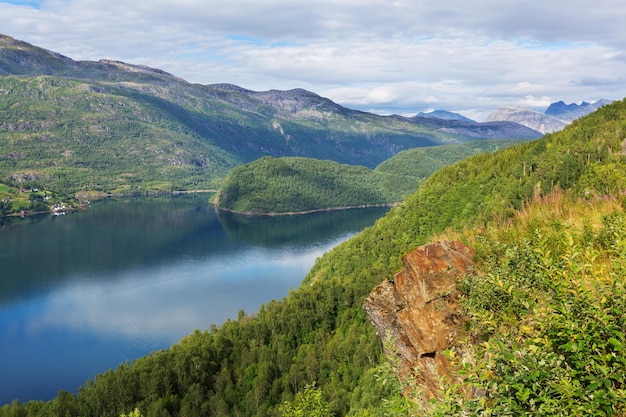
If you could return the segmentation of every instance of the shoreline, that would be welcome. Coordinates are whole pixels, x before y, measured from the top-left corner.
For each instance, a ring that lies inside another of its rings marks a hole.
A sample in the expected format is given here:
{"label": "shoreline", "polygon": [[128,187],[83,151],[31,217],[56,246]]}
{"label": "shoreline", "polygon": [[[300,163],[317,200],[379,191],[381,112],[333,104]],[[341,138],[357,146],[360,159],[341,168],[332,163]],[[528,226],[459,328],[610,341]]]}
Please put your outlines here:
{"label": "shoreline", "polygon": [[[199,193],[215,193],[219,190],[182,190],[178,191],[157,192],[120,194],[107,194],[99,193],[76,195],[74,196],[79,202],[83,200],[83,203],[79,203],[78,207],[69,207],[64,210],[66,212],[73,212],[82,210],[89,206],[90,201],[102,200],[107,198],[122,197],[141,197],[169,195],[179,195]],[[27,217],[32,215],[53,214],[53,211],[38,211],[36,212],[28,212],[25,216],[18,212],[0,215],[0,218],[11,217]]]}
{"label": "shoreline", "polygon": [[399,206],[400,202],[390,203],[367,205],[347,206],[316,209],[303,211],[285,212],[264,212],[256,211],[244,212],[222,208],[214,204],[216,211],[226,212],[240,215],[248,217],[257,217],[266,216],[271,217],[286,216],[303,215],[321,212],[325,212],[354,209],[391,207]]}
{"label": "shoreline", "polygon": [[[247,217],[259,217],[264,216],[268,217],[291,216],[303,215],[322,212],[327,212],[345,210],[371,208],[382,208],[387,207],[391,208],[401,204],[401,202],[377,204],[333,207],[316,209],[299,211],[283,212],[239,211],[223,208],[213,201],[209,201],[214,207],[217,212],[225,212],[239,215]],[[75,197],[80,201],[92,201],[118,197],[141,197],[190,194],[201,193],[217,193],[219,190],[180,190],[176,191],[167,191],[139,193],[113,193],[109,194],[99,193],[76,195]],[[76,207],[68,207],[65,212],[79,211],[90,206],[84,203]],[[31,215],[52,214],[52,211],[41,211],[37,212],[29,212],[27,216]],[[19,213],[12,213],[1,215],[0,218],[5,217],[24,217]]]}
{"label": "shoreline", "polygon": [[197,193],[217,193],[218,190],[178,190],[176,191],[140,192],[122,193],[96,193],[90,194],[86,192],[79,192],[74,196],[78,199],[81,199],[89,197],[91,199],[102,199],[110,197],[134,197],[149,196],[172,195],[190,194]]}

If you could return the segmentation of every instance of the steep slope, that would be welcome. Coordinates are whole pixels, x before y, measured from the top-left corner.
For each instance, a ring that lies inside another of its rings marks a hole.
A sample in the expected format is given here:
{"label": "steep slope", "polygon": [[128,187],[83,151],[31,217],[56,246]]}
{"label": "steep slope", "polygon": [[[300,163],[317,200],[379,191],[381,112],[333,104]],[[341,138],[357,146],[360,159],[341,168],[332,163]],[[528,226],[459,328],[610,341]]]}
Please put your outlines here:
{"label": "steep slope", "polygon": [[[562,131],[494,153],[480,154],[441,169],[432,175],[401,205],[394,209],[371,230],[366,231],[352,242],[360,241],[362,245],[369,239],[374,243],[380,239],[374,236],[394,236],[389,247],[369,248],[360,250],[379,252],[386,259],[392,246],[395,253],[402,253],[424,242],[425,238],[448,227],[457,229],[472,224],[481,224],[490,218],[504,216],[511,211],[520,209],[536,195],[546,195],[554,188],[571,189],[576,197],[595,194],[604,195],[617,195],[624,186],[626,175],[624,164],[626,129],[626,101],[620,101],[604,107],[567,127]],[[318,262],[309,276],[313,281],[325,275],[323,262]],[[399,267],[399,258],[394,261],[391,271]]]}
{"label": "steep slope", "polygon": [[[399,256],[426,242],[433,234],[439,235],[448,228],[447,237],[458,238],[452,231],[476,226],[475,241],[477,245],[488,235],[490,243],[480,247],[482,257],[495,265],[481,271],[490,279],[467,284],[470,290],[474,284],[477,306],[489,299],[495,304],[481,318],[486,319],[501,314],[499,301],[508,300],[519,307],[514,297],[509,297],[507,291],[529,290],[524,299],[530,302],[532,295],[542,291],[528,282],[514,281],[524,276],[532,281],[535,272],[546,266],[541,263],[531,265],[522,262],[554,262],[554,273],[558,276],[559,267],[566,259],[568,237],[563,226],[578,224],[578,246],[569,248],[569,256],[579,256],[583,250],[586,229],[588,238],[619,245],[621,255],[604,258],[606,267],[626,264],[618,258],[625,255],[620,234],[625,233],[621,191],[626,185],[625,143],[626,131],[626,102],[622,101],[605,107],[567,127],[564,131],[493,154],[482,154],[442,169],[427,179],[417,192],[373,227],[317,262],[304,284],[327,285],[329,280],[338,280],[347,286],[354,282],[368,281],[376,276],[381,280],[393,280],[393,273],[401,268]],[[580,205],[559,204],[550,196],[559,189],[570,190],[567,198],[578,201]],[[550,210],[537,210],[532,217],[524,212],[516,213],[534,200],[543,202]],[[541,232],[532,236],[538,225],[548,225],[554,234],[549,243],[543,242]],[[504,264],[517,273],[511,275],[511,281],[500,284],[497,279],[502,270],[497,269]],[[613,220],[600,221],[601,213],[610,214],[614,209],[618,212]],[[502,316],[503,322],[514,320],[515,310],[510,310],[511,315]],[[526,219],[513,231],[510,221]],[[455,397],[446,405],[452,407],[463,398]],[[435,415],[455,415],[450,408]],[[508,375],[504,372],[499,380],[505,385]],[[528,381],[520,368],[519,381]],[[547,255],[553,243],[559,250]],[[540,243],[544,245],[542,254],[535,251]],[[612,399],[611,406],[619,406],[619,399]],[[576,217],[568,207],[576,207]],[[491,236],[488,231],[502,228]],[[624,367],[615,372],[623,375]],[[518,252],[520,247],[526,248],[523,253]],[[478,341],[483,341],[477,329]]]}
{"label": "steep slope", "polygon": [[[393,371],[401,378],[396,394],[410,397],[410,401],[399,401],[392,396],[388,414],[396,416],[534,415],[548,417],[574,415],[622,415],[626,410],[626,347],[625,285],[626,281],[626,217],[622,195],[611,195],[576,198],[572,193],[554,190],[547,195],[537,196],[521,210],[503,218],[490,220],[484,226],[464,229],[461,234],[445,232],[437,237],[443,241],[418,247],[404,256],[404,268],[390,280],[386,279],[365,299],[364,308],[377,329],[393,367],[383,371],[383,375]],[[465,244],[444,241],[450,238],[463,240]],[[464,255],[474,252],[473,265]]]}

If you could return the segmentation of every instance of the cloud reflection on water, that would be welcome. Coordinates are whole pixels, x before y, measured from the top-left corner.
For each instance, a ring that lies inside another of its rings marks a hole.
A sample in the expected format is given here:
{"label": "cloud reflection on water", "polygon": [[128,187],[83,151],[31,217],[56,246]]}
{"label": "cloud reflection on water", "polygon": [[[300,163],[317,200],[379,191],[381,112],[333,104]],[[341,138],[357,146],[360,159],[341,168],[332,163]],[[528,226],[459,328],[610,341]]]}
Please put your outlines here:
{"label": "cloud reflection on water", "polygon": [[266,303],[280,294],[285,297],[289,288],[296,288],[317,258],[341,241],[347,239],[348,234],[321,247],[308,248],[297,253],[291,253],[285,250],[267,250],[251,248],[242,253],[238,261],[210,258],[202,260],[180,260],[165,267],[136,269],[120,272],[115,280],[72,279],[70,284],[49,295],[42,303],[42,309],[27,320],[30,329],[57,327],[63,327],[74,331],[89,332],[102,338],[144,339],[148,342],[172,343],[197,328],[206,329],[212,324],[220,324],[229,318],[236,318],[240,309],[250,313],[256,312],[260,304]]}

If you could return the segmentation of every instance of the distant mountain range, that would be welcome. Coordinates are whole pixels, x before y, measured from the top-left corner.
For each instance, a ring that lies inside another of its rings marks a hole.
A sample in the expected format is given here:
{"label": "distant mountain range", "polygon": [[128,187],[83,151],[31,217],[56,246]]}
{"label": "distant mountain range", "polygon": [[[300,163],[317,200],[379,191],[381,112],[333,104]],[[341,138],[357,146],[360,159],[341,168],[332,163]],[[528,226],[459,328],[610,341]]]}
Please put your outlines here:
{"label": "distant mountain range", "polygon": [[475,121],[460,114],[444,110],[435,110],[428,112],[420,112],[416,117],[436,118],[444,120],[453,120],[469,122],[475,122]]}
{"label": "distant mountain range", "polygon": [[566,104],[562,101],[552,103],[544,113],[540,113],[523,107],[504,106],[499,108],[488,116],[485,121],[489,122],[498,121],[508,121],[517,123],[540,132],[544,134],[559,131],[574,120],[584,116],[594,111],[603,106],[611,103],[611,101],[602,99],[592,103],[585,102],[579,103]]}
{"label": "distant mountain range", "polygon": [[551,104],[545,112],[546,115],[550,115],[562,120],[570,122],[586,115],[598,109],[603,106],[610,104],[613,101],[602,99],[592,103],[584,102],[584,101],[580,104],[573,103],[571,104],[566,104],[562,101]]}
{"label": "distant mountain range", "polygon": [[488,121],[511,121],[525,126],[545,134],[558,131],[564,128],[569,123],[565,121],[552,116],[521,107],[511,106],[502,106],[488,116],[485,120]]}
{"label": "distant mountain range", "polygon": [[[551,104],[544,113],[537,112],[524,107],[510,106],[503,106],[497,109],[488,116],[485,120],[486,123],[502,122],[512,122],[526,127],[544,134],[559,131],[574,120],[584,116],[598,109],[603,106],[611,103],[611,101],[603,99],[592,103],[587,102],[566,104],[562,101],[556,102]],[[435,110],[427,113],[421,112],[416,117],[435,118],[448,121],[460,121],[472,123],[476,122],[460,114],[444,110]],[[458,129],[453,131],[457,133],[461,133]]]}

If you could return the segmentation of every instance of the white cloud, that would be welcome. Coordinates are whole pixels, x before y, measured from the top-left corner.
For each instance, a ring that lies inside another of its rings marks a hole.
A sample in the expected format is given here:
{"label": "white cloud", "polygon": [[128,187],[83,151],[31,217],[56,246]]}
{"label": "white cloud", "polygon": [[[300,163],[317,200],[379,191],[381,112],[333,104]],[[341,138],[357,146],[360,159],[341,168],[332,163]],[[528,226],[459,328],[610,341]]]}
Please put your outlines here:
{"label": "white cloud", "polygon": [[160,68],[190,81],[206,84],[228,82],[256,90],[306,88],[347,106],[384,113],[413,114],[433,107],[483,116],[500,105],[529,103],[539,107],[548,99],[573,101],[623,98],[626,94],[626,80],[623,76],[626,52],[626,9],[612,0],[598,0],[592,4],[581,0],[548,2],[541,0],[503,2],[492,0],[461,1],[311,0],[295,2],[284,0],[238,0],[230,2],[198,0],[79,0],[46,0],[21,6],[0,1],[0,26],[6,34],[79,60],[116,59]]}

